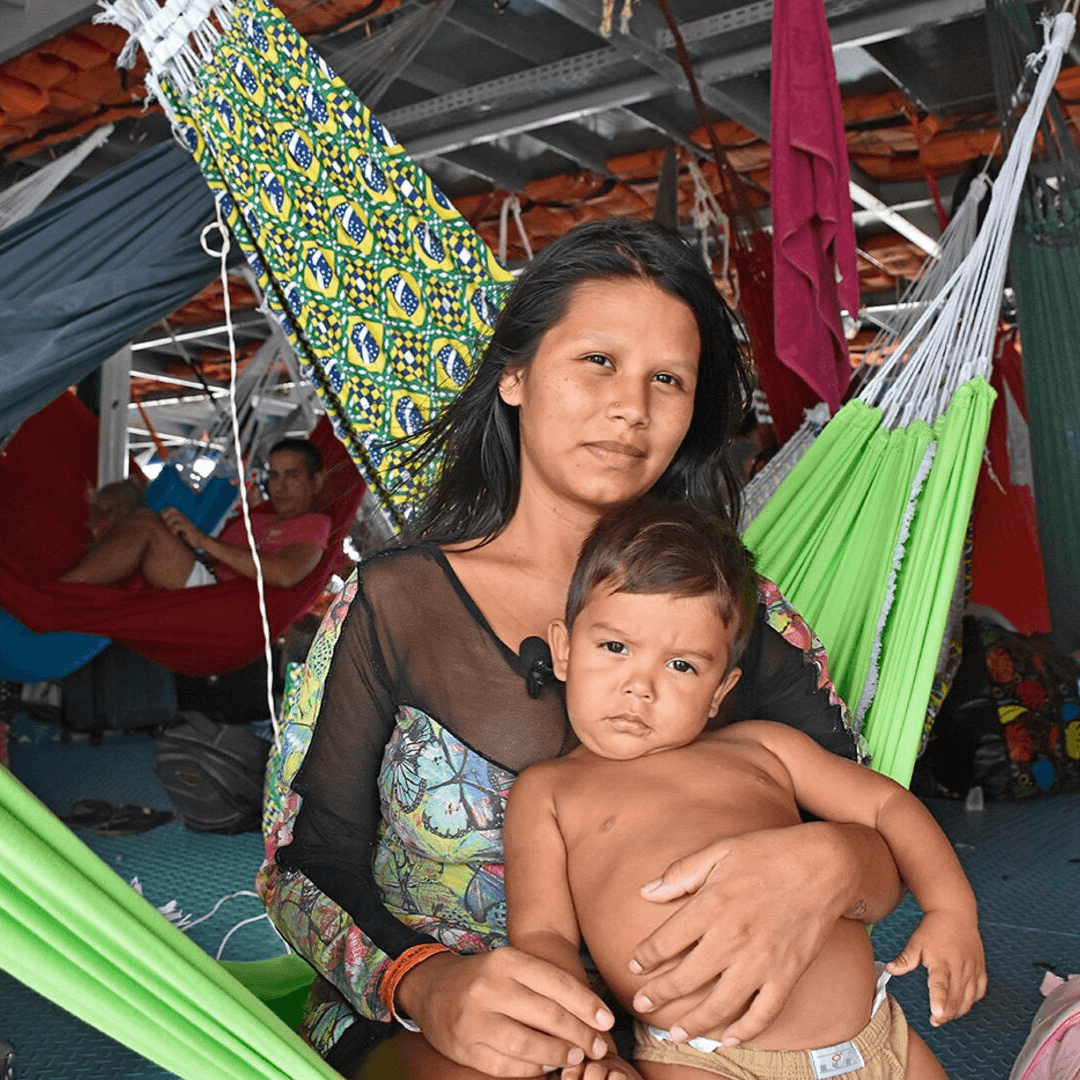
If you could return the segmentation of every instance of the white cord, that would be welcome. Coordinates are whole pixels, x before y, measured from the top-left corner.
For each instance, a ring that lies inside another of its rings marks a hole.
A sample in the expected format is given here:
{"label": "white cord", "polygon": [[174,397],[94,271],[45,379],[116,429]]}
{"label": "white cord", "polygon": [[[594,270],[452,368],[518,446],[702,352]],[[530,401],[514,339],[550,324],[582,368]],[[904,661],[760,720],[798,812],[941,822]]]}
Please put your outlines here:
{"label": "white cord", "polygon": [[526,256],[526,261],[533,261],[533,251],[521,215],[520,200],[516,194],[511,194],[504,198],[500,211],[500,222],[497,260],[505,267],[507,255],[507,239],[509,216],[513,215]]}
{"label": "white cord", "polygon": [[[894,349],[895,361],[904,363],[903,370],[876,402],[882,410],[882,422],[885,427],[906,426],[920,417],[931,424],[946,411],[954,391],[963,383],[978,375],[988,379],[992,364],[992,352],[1012,230],[1041,115],[1075,28],[1075,18],[1063,12],[1056,17],[1047,41],[1034,63],[1043,60],[1039,77],[995,183],[986,217],[968,254]],[[878,380],[861,396],[873,404],[884,381]]]}
{"label": "white cord", "polygon": [[215,960],[220,961],[226,945],[231,936],[239,929],[243,926],[269,919],[268,913],[265,913],[245,919],[234,925],[225,935],[215,955]]}
{"label": "white cord", "polygon": [[185,919],[179,924],[180,928],[186,931],[199,924],[209,919],[216,914],[223,904],[230,900],[244,896],[249,896],[258,899],[257,894],[250,890],[241,890],[234,893],[226,895],[219,899],[210,911],[196,919]]}
{"label": "white cord", "polygon": [[[221,194],[215,196],[216,220],[203,229],[200,239],[203,250],[209,255],[220,259],[225,321],[227,329],[230,357],[230,373],[229,400],[233,441],[239,479],[240,500],[246,535],[256,572],[256,581],[267,668],[266,675],[267,702],[273,731],[275,752],[280,752],[280,732],[273,694],[273,678],[272,647],[265,598],[265,585],[261,560],[252,529],[244,472],[236,399],[237,359],[228,280],[227,259],[230,246],[230,237],[221,212]],[[221,250],[215,251],[210,247],[209,237],[212,230],[217,230],[221,243]]]}

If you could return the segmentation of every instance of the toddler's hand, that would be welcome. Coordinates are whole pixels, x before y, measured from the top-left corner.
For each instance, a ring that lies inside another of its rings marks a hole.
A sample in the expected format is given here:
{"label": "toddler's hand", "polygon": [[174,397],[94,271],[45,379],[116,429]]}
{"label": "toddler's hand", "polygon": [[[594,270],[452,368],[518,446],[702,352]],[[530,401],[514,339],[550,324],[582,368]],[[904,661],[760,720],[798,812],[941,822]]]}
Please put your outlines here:
{"label": "toddler's hand", "polygon": [[904,948],[895,959],[885,966],[891,975],[904,975],[922,964],[927,968],[931,1011],[931,1025],[936,1027],[967,1013],[975,1002],[985,995],[987,983],[983,948],[974,913],[944,909],[926,913]]}
{"label": "toddler's hand", "polygon": [[564,1066],[561,1071],[561,1080],[643,1080],[640,1074],[633,1066],[612,1054],[599,1061],[587,1061],[574,1066]]}

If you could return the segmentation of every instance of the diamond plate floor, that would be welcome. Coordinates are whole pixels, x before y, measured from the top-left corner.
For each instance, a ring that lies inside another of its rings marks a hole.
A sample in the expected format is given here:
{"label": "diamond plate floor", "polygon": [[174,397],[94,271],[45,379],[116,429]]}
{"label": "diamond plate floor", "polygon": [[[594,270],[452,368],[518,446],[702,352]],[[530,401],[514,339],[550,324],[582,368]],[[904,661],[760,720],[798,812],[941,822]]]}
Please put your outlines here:
{"label": "diamond plate floor", "polygon": [[[1052,799],[989,805],[982,812],[966,812],[962,804],[933,799],[927,803],[953,841],[979,898],[990,980],[987,998],[967,1017],[942,1029],[930,1029],[924,971],[891,981],[890,987],[914,1025],[938,1056],[952,1080],[1005,1080],[1040,1002],[1038,986],[1047,967],[1063,975],[1080,971],[1080,926],[1075,915],[1080,888],[1080,796],[1060,796]],[[100,838],[84,830],[79,835],[126,880],[138,875],[147,897],[157,906],[175,898],[185,912],[206,913],[221,896],[250,887],[263,850],[257,833],[229,836],[194,833],[173,822],[136,837]],[[54,810],[63,814],[74,799],[85,796],[168,809],[168,797],[151,771],[153,742],[143,735],[113,736],[99,745],[53,742],[53,728],[21,723],[13,766],[16,775]],[[156,1080],[173,1076],[77,1020],[0,972],[0,1039],[15,1044],[17,1080]],[[192,939],[213,953],[229,928],[242,919],[262,912],[257,898],[243,897],[229,902],[214,918],[192,930]],[[243,960],[278,955],[282,946],[265,920],[241,929],[228,942],[225,958]],[[897,953],[918,920],[918,909],[909,898],[874,934],[876,956],[887,960]]]}
{"label": "diamond plate floor", "polygon": [[[989,978],[988,996],[965,1018],[939,1029],[929,1028],[925,972],[916,972],[890,982],[890,989],[903,1006],[909,1020],[936,1053],[952,1080],[1005,1080],[1030,1028],[1030,1023],[1042,999],[1037,989],[1047,967],[1062,975],[1080,972],[1080,924],[1075,916],[1080,895],[1080,795],[1067,795],[1019,803],[991,803],[981,812],[966,812],[962,803],[928,799],[927,804],[955,846],[977,896]],[[874,932],[875,952],[880,959],[890,959],[902,946],[919,919],[918,907],[909,899]]]}

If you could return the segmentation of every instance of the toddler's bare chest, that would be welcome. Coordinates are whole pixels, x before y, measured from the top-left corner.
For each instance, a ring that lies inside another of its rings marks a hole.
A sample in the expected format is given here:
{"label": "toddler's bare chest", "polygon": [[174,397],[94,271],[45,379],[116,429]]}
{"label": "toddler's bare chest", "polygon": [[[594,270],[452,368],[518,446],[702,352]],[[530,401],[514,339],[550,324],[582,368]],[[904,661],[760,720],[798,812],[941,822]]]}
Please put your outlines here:
{"label": "toddler's bare chest", "polygon": [[559,799],[558,815],[571,866],[579,865],[587,876],[608,872],[613,864],[649,864],[658,860],[664,868],[674,859],[696,851],[714,841],[760,829],[799,824],[800,817],[792,796],[768,771],[721,753],[680,758],[675,754],[667,753],[630,761],[604,763],[587,778],[584,773]]}

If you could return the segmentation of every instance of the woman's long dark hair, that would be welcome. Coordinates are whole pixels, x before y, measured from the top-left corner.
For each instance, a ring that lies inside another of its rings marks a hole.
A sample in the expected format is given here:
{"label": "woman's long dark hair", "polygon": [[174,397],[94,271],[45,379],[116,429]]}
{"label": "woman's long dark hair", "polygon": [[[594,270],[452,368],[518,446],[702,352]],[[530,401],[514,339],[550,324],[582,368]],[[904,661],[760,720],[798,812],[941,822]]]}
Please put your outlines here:
{"label": "woman's long dark hair", "polygon": [[645,279],[688,304],[696,318],[701,345],[693,415],[685,438],[651,493],[663,499],[687,499],[705,512],[738,519],[739,488],[724,451],[743,417],[750,390],[749,378],[735,335],[732,317],[717,290],[699,250],[665,227],[644,219],[622,217],[583,224],[557,240],[526,267],[503,306],[491,338],[470,381],[450,406],[428,425],[410,462],[415,467],[438,461],[437,483],[405,528],[407,537],[441,544],[492,539],[506,527],[516,507],[520,483],[517,409],[504,403],[499,393],[499,379],[507,368],[530,363],[544,334],[566,314],[572,289],[588,280]]}

